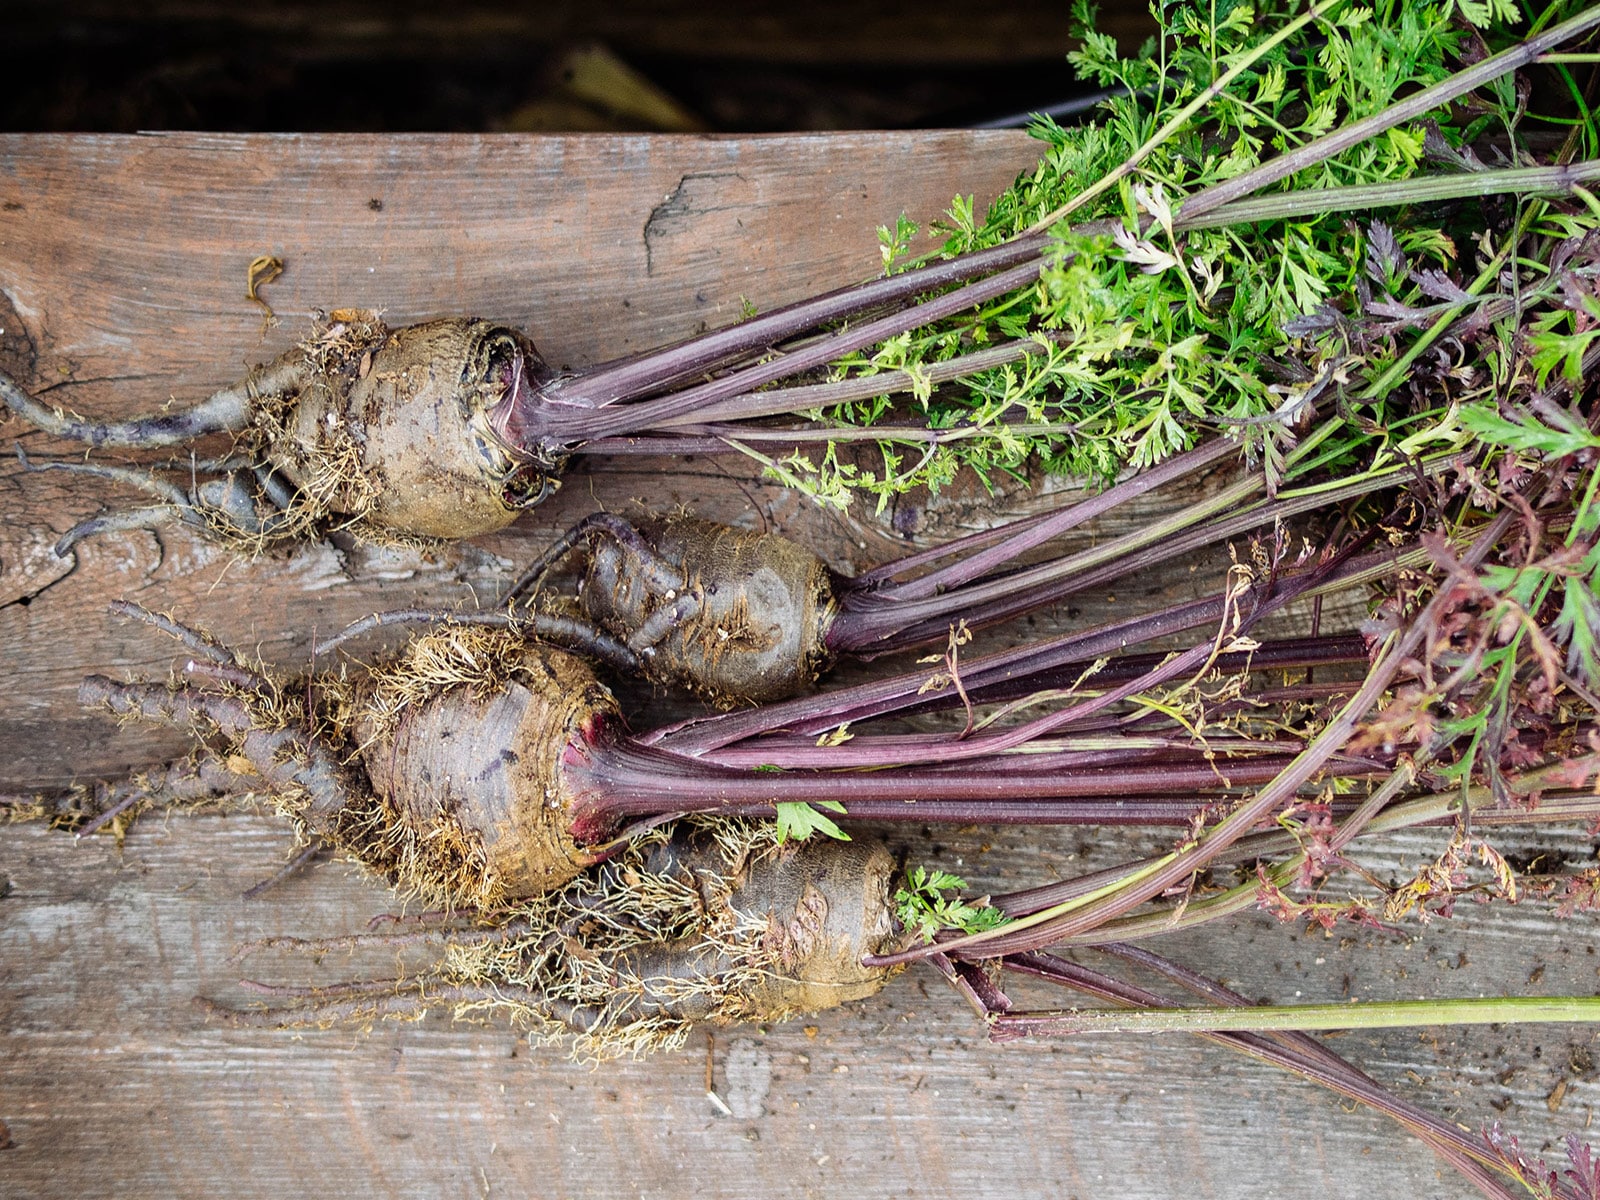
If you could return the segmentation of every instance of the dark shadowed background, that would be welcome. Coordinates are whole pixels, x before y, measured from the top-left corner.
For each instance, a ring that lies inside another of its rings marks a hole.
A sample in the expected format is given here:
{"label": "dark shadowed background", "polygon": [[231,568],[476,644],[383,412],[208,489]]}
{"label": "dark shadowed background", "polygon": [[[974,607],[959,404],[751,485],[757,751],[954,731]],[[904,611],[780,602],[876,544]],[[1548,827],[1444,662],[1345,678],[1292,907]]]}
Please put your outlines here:
{"label": "dark shadowed background", "polygon": [[[963,126],[1025,113],[1082,95],[1063,57],[1070,45],[1066,0],[926,0],[871,4],[850,0],[778,5],[719,0],[696,4],[655,2],[514,4],[283,0],[236,4],[155,0],[139,4],[22,0],[5,6],[9,86],[0,95],[0,128],[19,131],[121,131],[176,128],[237,131],[778,131]],[[1131,51],[1155,28],[1143,4],[1105,4],[1100,24]]]}

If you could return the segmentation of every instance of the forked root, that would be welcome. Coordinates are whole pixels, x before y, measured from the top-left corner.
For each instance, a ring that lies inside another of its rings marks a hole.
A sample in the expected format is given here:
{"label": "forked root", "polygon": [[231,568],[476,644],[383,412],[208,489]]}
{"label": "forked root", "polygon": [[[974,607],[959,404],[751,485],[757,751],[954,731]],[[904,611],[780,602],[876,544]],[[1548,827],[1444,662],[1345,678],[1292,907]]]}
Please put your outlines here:
{"label": "forked root", "polygon": [[154,807],[202,807],[261,793],[264,782],[252,772],[244,774],[218,756],[203,752],[119,781],[78,785],[57,792],[0,796],[0,822],[45,821],[55,827],[73,832],[80,840],[109,827],[120,840],[140,813]]}
{"label": "forked root", "polygon": [[332,832],[334,817],[349,806],[361,783],[316,737],[288,727],[263,727],[263,712],[241,695],[225,694],[197,687],[122,683],[97,674],[84,679],[78,698],[86,707],[102,707],[122,718],[138,718],[194,731],[212,731],[224,737],[272,789],[296,789],[302,798],[296,805],[296,813],[316,832]]}

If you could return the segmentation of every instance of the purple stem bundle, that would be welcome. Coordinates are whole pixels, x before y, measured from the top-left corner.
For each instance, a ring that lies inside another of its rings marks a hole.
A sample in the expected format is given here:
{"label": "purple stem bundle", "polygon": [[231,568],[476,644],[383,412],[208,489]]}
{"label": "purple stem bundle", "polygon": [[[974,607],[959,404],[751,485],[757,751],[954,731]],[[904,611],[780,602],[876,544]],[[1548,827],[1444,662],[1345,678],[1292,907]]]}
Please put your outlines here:
{"label": "purple stem bundle", "polygon": [[[840,650],[889,652],[939,639],[952,621],[963,620],[975,628],[996,624],[1218,542],[1282,522],[1310,511],[1328,508],[1416,478],[1417,469],[1409,466],[1334,488],[1307,489],[1272,501],[1229,509],[1155,541],[1144,531],[1135,531],[1081,553],[1062,556],[1033,566],[979,578],[964,560],[928,577],[866,591],[847,590],[842,598],[843,609],[829,633],[830,645]],[[1211,460],[1215,442],[1166,463],[1193,470]],[[1421,467],[1429,476],[1461,464],[1461,456],[1444,456]],[[972,557],[978,563],[1004,561],[1007,542]],[[1040,530],[1025,530],[1015,538],[1018,546],[1034,543]],[[1130,495],[1143,475],[1127,480]],[[1076,506],[1062,514],[1064,520],[1076,511]]]}
{"label": "purple stem bundle", "polygon": [[[1195,840],[1125,886],[1084,905],[1014,931],[954,938],[942,943],[908,949],[880,960],[884,963],[908,961],[938,953],[951,954],[969,946],[986,956],[1025,953],[1042,949],[1127,914],[1215,862],[1228,849],[1294,800],[1300,790],[1340,754],[1359,723],[1393,682],[1404,663],[1415,654],[1448,602],[1448,591],[1438,593],[1402,631],[1390,637],[1358,689],[1309,744],[1271,782]],[[1511,527],[1517,514],[1504,510],[1482,530],[1462,557],[1472,567],[1479,565]],[[1358,810],[1357,821],[1370,814]]]}
{"label": "purple stem bundle", "polygon": [[[1173,667],[1173,657],[1112,659],[1101,674],[1087,674],[1098,659],[1124,654],[1131,647],[1166,640],[1197,628],[1219,625],[1245,603],[1254,606],[1242,619],[1254,624],[1304,595],[1335,588],[1395,559],[1401,549],[1353,557],[1340,556],[1314,569],[1263,583],[1245,600],[1224,595],[1181,603],[1157,611],[958,663],[961,687],[974,702],[1025,696],[1046,687],[1116,682],[1115,699],[1146,690],[1198,666],[1214,653],[1218,662],[1241,663],[1241,658],[1226,659],[1215,638],[1189,648],[1181,666]],[[710,762],[720,761],[718,750],[775,734],[815,737],[848,724],[961,703],[948,686],[930,697],[929,673],[913,672],[754,709],[697,718],[640,735],[639,741]],[[1359,661],[1365,654],[1353,636],[1268,644],[1269,661],[1288,667],[1299,657],[1306,664]],[[1110,691],[1063,717],[1056,713],[1031,729],[1031,736],[1041,736],[1063,724],[1078,724],[1115,702]],[[983,743],[994,752],[1004,748],[998,741]],[[1014,732],[996,736],[1015,740]]]}
{"label": "purple stem bundle", "polygon": [[[1200,739],[1185,751],[1174,745],[1152,747],[1144,732],[1097,750],[1095,763],[1044,740],[1143,692],[1208,668],[1221,648],[1213,636],[1124,678],[1106,689],[1009,729],[964,736],[858,735],[835,744],[803,744],[795,736],[813,727],[838,728],[841,711],[879,717],[916,702],[927,689],[927,675],[915,675],[708,720],[633,739],[605,738],[569,752],[563,770],[579,798],[574,831],[579,840],[596,840],[624,819],[669,811],[765,815],[778,803],[837,802],[856,819],[904,819],[966,822],[1121,823],[1140,818],[1184,821],[1231,790],[1277,780],[1299,759],[1273,738],[1247,751],[1242,739],[1218,753]],[[1343,555],[1315,570],[1261,584],[1252,594],[1184,608],[1180,626],[1225,618],[1232,638],[1313,588],[1354,567]],[[1081,658],[1086,644],[1101,652],[1092,632],[978,661],[969,671],[975,686],[1001,682],[1022,688],[1036,671],[1058,670],[1063,646]],[[1364,778],[1389,770],[1385,760],[1328,753],[1319,762],[1320,774]],[[1144,638],[1168,628],[1160,619],[1148,619],[1139,628]],[[1125,629],[1104,651],[1122,649],[1129,641]],[[1281,797],[1286,804],[1299,793],[1295,787]],[[1250,823],[1266,820],[1271,810],[1263,809]],[[876,702],[860,703],[864,691]]]}
{"label": "purple stem bundle", "polygon": [[[1031,283],[1052,243],[1047,228],[1036,228],[998,245],[808,299],[668,348],[544,382],[539,388],[514,392],[493,419],[497,431],[510,444],[541,458],[564,455],[589,444],[733,413],[743,416],[772,411],[754,389],[824,366],[843,355],[953,315]],[[1234,177],[1212,185],[1182,200],[1172,226],[1179,231],[1215,224],[1227,206],[1537,60],[1543,54],[1600,24],[1600,14],[1586,11],[1409,95],[1379,112],[1337,128]],[[897,306],[887,315],[835,331],[783,354],[779,349],[785,342],[885,306]],[[703,382],[688,384],[706,373],[761,353],[772,357]],[[731,410],[718,408],[738,399],[744,403]]]}

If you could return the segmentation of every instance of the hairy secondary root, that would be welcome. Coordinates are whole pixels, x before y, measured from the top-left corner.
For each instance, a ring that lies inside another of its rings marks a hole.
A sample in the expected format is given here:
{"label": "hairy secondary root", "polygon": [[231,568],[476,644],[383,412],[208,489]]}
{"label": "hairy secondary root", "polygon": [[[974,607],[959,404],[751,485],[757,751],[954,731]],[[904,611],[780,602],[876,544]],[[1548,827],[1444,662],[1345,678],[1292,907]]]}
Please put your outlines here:
{"label": "hairy secondary root", "polygon": [[568,747],[587,745],[617,708],[583,662],[506,631],[457,626],[420,636],[398,658],[357,681],[334,675],[283,681],[239,665],[218,643],[165,617],[142,616],[214,660],[211,682],[125,683],[94,675],[83,682],[79,699],[125,718],[157,721],[190,730],[212,759],[255,771],[255,785],[303,828],[429,904],[485,909],[565,883],[594,860],[568,833],[571,804],[559,768]]}
{"label": "hairy secondary root", "polygon": [[227,801],[241,803],[261,793],[265,783],[246,762],[228,763],[209,753],[201,752],[181,760],[117,781],[78,785],[56,792],[0,797],[0,822],[43,821],[85,837],[107,828],[120,841],[139,814],[152,807],[205,808]]}
{"label": "hairy secondary root", "polygon": [[154,472],[70,462],[39,463],[38,469],[64,469],[117,479],[163,501],[152,507],[94,518],[69,531],[57,551],[92,533],[186,519],[241,550],[252,551],[335,524],[377,541],[467,537],[501,528],[551,491],[559,464],[512,451],[496,432],[497,414],[543,380],[548,370],[529,340],[512,329],[472,318],[452,318],[391,330],[373,312],[337,309],[301,344],[190,410],[121,423],[95,424],[65,417],[32,399],[14,382],[0,374],[0,398],[18,415],[48,432],[99,447],[169,447],[220,432],[234,436],[232,453],[211,463],[219,477],[202,479],[189,461],[166,468],[181,484]]}
{"label": "hairy secondary root", "polygon": [[457,1017],[503,1015],[529,1030],[537,1041],[568,1042],[575,1057],[598,1060],[680,1046],[695,1023],[770,1022],[868,997],[880,990],[893,971],[862,966],[860,959],[895,941],[897,929],[890,902],[895,869],[888,851],[875,841],[778,844],[769,827],[741,821],[686,821],[631,842],[618,856],[561,888],[515,907],[492,936],[470,929],[448,943],[443,960],[422,976],[315,988],[261,988],[286,1004],[228,1014],[245,1022],[289,1025],[420,1016],[431,1009],[450,1008]]}

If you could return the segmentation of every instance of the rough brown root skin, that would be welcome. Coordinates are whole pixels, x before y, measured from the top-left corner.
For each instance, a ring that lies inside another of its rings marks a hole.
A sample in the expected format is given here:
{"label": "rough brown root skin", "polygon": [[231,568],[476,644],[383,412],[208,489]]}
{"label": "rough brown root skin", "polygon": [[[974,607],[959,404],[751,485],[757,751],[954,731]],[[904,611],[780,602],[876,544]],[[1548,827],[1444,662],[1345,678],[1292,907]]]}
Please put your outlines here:
{"label": "rough brown root skin", "polygon": [[618,951],[609,965],[619,983],[602,1003],[581,1004],[560,1014],[564,1023],[591,1037],[624,1031],[634,1022],[724,1023],[772,1022],[866,998],[881,990],[890,973],[860,963],[873,947],[892,944],[897,929],[889,902],[896,863],[880,842],[814,840],[778,845],[767,828],[738,821],[719,829],[713,822],[693,822],[648,854],[633,878],[642,891],[674,881],[698,891],[702,913],[691,929],[672,939],[647,942]]}
{"label": "rough brown root skin", "polygon": [[445,960],[436,970],[419,977],[315,989],[267,988],[290,1002],[243,1016],[252,1023],[287,1025],[419,1015],[428,1008],[452,1008],[458,1016],[504,1015],[530,1028],[537,1039],[567,1043],[576,1058],[600,1060],[682,1045],[694,1023],[770,1022],[871,997],[896,972],[861,966],[861,959],[897,943],[898,930],[890,902],[897,868],[890,853],[877,841],[777,843],[770,827],[744,821],[689,820],[631,842],[618,856],[560,889],[520,905],[502,918],[516,935],[485,937],[470,929],[448,942]]}
{"label": "rough brown root skin", "polygon": [[120,423],[98,424],[71,419],[35,401],[0,373],[0,402],[40,429],[94,446],[173,447],[219,432],[234,435],[233,469],[224,478],[196,480],[191,470],[170,463],[163,469],[177,478],[87,464],[41,464],[45,467],[114,476],[167,502],[132,514],[112,514],[77,526],[63,542],[62,552],[80,537],[183,518],[244,553],[336,526],[379,542],[470,537],[502,528],[555,488],[560,458],[516,452],[498,435],[495,414],[523,402],[550,374],[531,342],[516,330],[474,318],[447,318],[391,331],[372,311],[334,310],[306,341],[191,410]]}
{"label": "rough brown root skin", "polygon": [[0,823],[43,820],[55,827],[77,833],[81,837],[105,830],[120,842],[140,813],[152,807],[202,808],[228,801],[244,801],[264,791],[264,781],[245,763],[243,772],[204,752],[116,781],[77,785],[58,792],[0,796]]}
{"label": "rough brown root skin", "polygon": [[[583,606],[595,622],[642,654],[653,679],[687,688],[725,709],[791,697],[809,688],[833,659],[824,640],[837,609],[831,572],[815,555],[783,537],[740,530],[686,516],[646,518],[630,522],[654,558],[647,562],[637,549],[606,537],[595,537],[582,587]],[[681,586],[667,586],[662,576],[675,575]]]}
{"label": "rough brown root skin", "polygon": [[[189,730],[215,760],[258,772],[255,790],[272,795],[285,815],[405,891],[447,909],[492,907],[564,884],[594,861],[570,836],[572,795],[563,770],[568,752],[582,753],[619,714],[615,702],[580,658],[532,644],[510,631],[453,626],[416,638],[401,656],[353,685],[335,677],[283,682],[252,671],[257,686],[125,683],[93,675],[80,688],[80,701],[124,718],[156,721]],[[216,646],[204,635],[164,618],[162,626],[192,645]]]}
{"label": "rough brown root skin", "polygon": [[861,965],[862,958],[896,942],[898,930],[891,902],[896,863],[881,843],[824,841],[778,844],[770,826],[741,821],[693,820],[629,848],[623,857],[541,903],[533,925],[564,936],[530,934],[519,941],[453,948],[443,978],[448,985],[495,987],[497,1002],[457,1005],[457,1012],[505,1010],[551,1040],[568,1040],[576,1057],[597,1060],[680,1046],[695,1023],[772,1022],[866,998],[880,990],[894,972]]}
{"label": "rough brown root skin", "polygon": [[[779,846],[767,854],[747,857],[733,876],[728,906],[747,919],[766,924],[750,956],[761,969],[760,977],[733,993],[707,1015],[716,1021],[774,1021],[867,998],[880,990],[891,975],[883,969],[863,966],[861,959],[896,941],[898,930],[891,901],[897,864],[881,842],[865,838],[849,842],[815,839]],[[662,953],[681,960],[687,948],[680,942]]]}
{"label": "rough brown root skin", "polygon": [[322,515],[346,515],[358,531],[398,537],[462,538],[500,529],[553,488],[554,463],[532,463],[512,453],[495,433],[491,413],[496,406],[540,381],[548,371],[529,339],[514,330],[474,318],[448,318],[390,331],[371,313],[342,311],[302,349],[314,369],[310,382],[263,425],[264,454]]}
{"label": "rough brown root skin", "polygon": [[569,746],[586,747],[607,720],[620,717],[614,700],[581,659],[525,641],[511,631],[453,627],[415,639],[403,657],[377,672],[354,729],[374,794],[397,816],[394,830],[374,830],[367,856],[408,859],[405,875],[430,880],[429,898],[481,908],[536,894],[569,881],[594,860],[569,833],[574,798],[561,770]]}

